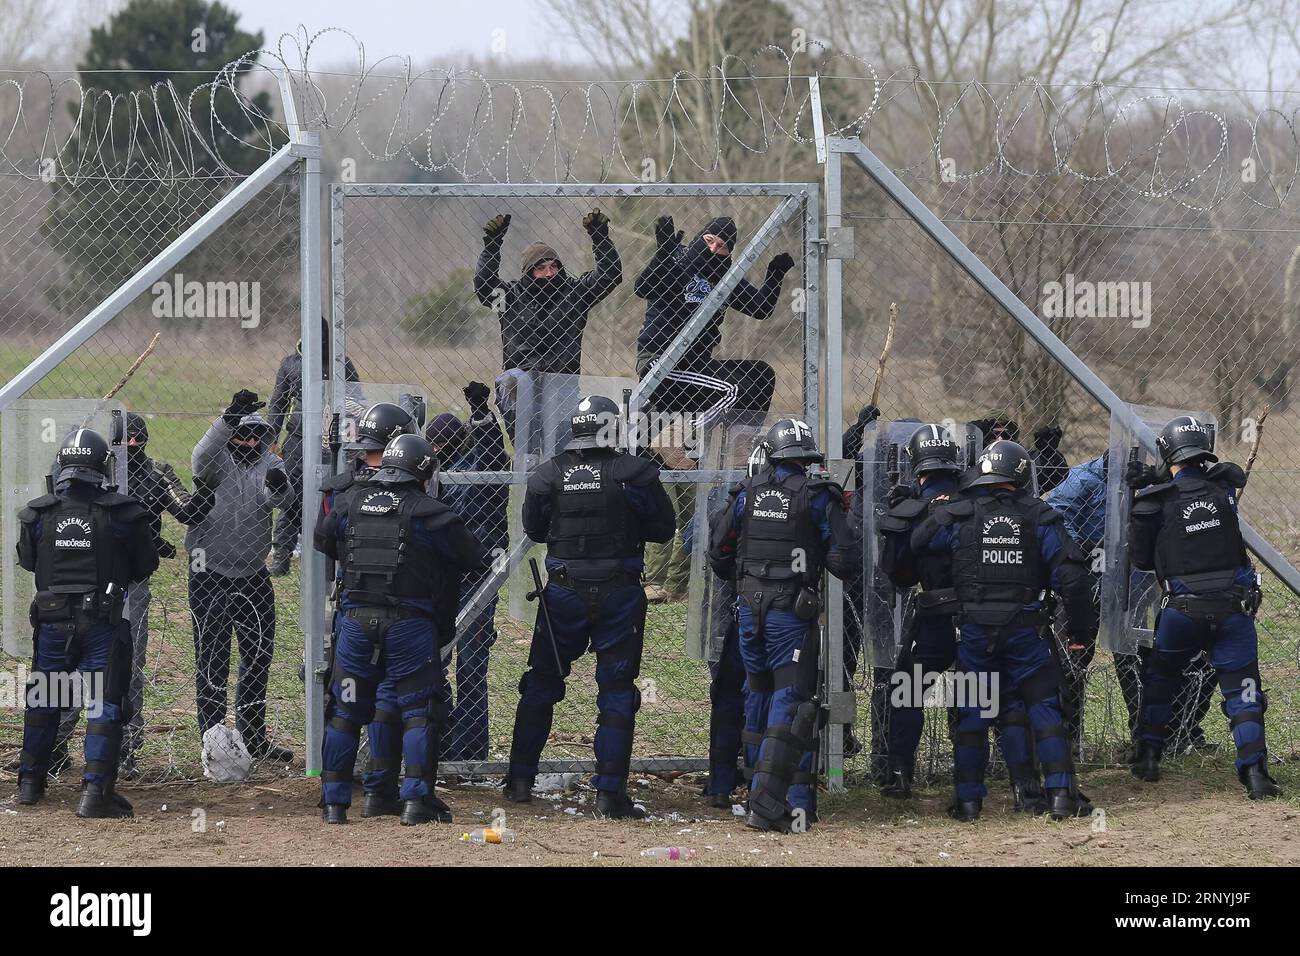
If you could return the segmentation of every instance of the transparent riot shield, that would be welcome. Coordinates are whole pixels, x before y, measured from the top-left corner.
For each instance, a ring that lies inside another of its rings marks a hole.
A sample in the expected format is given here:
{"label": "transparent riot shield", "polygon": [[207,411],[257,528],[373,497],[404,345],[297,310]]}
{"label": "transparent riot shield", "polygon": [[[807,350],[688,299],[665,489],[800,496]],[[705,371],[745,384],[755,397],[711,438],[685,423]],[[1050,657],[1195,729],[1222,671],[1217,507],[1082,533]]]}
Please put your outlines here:
{"label": "transparent riot shield", "polygon": [[[1105,535],[1101,583],[1100,641],[1113,653],[1136,654],[1139,646],[1152,646],[1154,634],[1154,618],[1160,602],[1161,590],[1155,575],[1132,567],[1128,553],[1128,529],[1133,493],[1124,482],[1124,472],[1128,463],[1134,461],[1160,466],[1154,451],[1145,447],[1125,416],[1112,415],[1107,456]],[[1174,417],[1188,415],[1217,431],[1217,423],[1214,417],[1200,412],[1129,404],[1129,411],[1155,435]]]}
{"label": "transparent riot shield", "polygon": [[887,510],[889,493],[895,485],[912,483],[914,477],[907,451],[907,442],[922,423],[914,421],[893,422],[878,420],[869,424],[863,432],[861,459],[862,466],[859,493],[862,497],[863,602],[861,609],[861,624],[865,649],[870,649],[871,664],[876,668],[891,667],[898,656],[910,603],[910,591],[896,588],[882,569],[879,522]]}
{"label": "transparent riot shield", "polygon": [[704,475],[692,488],[693,514],[680,532],[690,555],[690,580],[688,592],[684,652],[694,660],[716,661],[720,658],[727,633],[733,621],[735,598],[732,584],[714,573],[708,561],[709,532],[715,518],[731,501],[729,491],[733,483],[758,470],[764,462],[761,445],[767,429],[761,424],[754,424],[755,416],[742,416],[743,424],[721,425],[695,436],[698,468]]}
{"label": "transparent riot shield", "polygon": [[19,399],[0,413],[0,487],[3,491],[2,548],[3,599],[0,637],[6,654],[30,655],[32,647],[27,615],[34,591],[34,577],[17,564],[18,511],[30,500],[45,494],[53,485],[55,459],[63,441],[81,427],[93,429],[108,441],[114,453],[114,482],[121,493],[129,493],[125,436],[125,407],[119,402],[93,399],[40,400]]}
{"label": "transparent riot shield", "polygon": [[[624,408],[626,397],[636,385],[636,379],[618,377],[522,372],[513,369],[496,378],[496,402],[513,448],[513,472],[511,501],[509,511],[509,550],[499,564],[509,572],[508,611],[511,618],[531,627],[537,611],[536,602],[529,602],[525,596],[535,588],[528,559],[535,558],[541,567],[545,549],[527,537],[523,530],[521,516],[527,477],[540,463],[560,453],[571,438],[570,421],[580,399],[588,395],[605,395]],[[625,436],[619,436],[621,446],[625,444]]]}

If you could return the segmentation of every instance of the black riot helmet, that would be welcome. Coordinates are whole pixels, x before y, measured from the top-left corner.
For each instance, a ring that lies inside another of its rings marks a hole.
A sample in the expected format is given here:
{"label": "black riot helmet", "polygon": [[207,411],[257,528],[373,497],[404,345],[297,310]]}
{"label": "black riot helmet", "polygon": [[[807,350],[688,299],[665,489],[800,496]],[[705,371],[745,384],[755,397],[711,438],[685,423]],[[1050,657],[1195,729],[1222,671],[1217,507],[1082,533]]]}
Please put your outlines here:
{"label": "black riot helmet", "polygon": [[966,488],[1008,483],[1022,489],[1030,484],[1033,468],[1029,454],[1023,446],[1010,440],[999,440],[992,443],[980,453],[971,471],[973,476],[965,484]]}
{"label": "black riot helmet", "polygon": [[598,394],[582,398],[571,418],[572,439],[566,445],[565,450],[574,450],[598,448],[613,448],[617,446],[620,411],[619,406],[610,398]]}
{"label": "black riot helmet", "polygon": [[417,481],[423,483],[429,481],[433,476],[435,468],[435,458],[432,446],[423,437],[413,434],[401,434],[389,442],[384,449],[381,463],[372,480],[387,484],[399,484]]}
{"label": "black riot helmet", "polygon": [[818,451],[815,437],[811,428],[804,421],[791,419],[781,419],[769,430],[766,441],[770,449],[768,456],[770,461],[797,460],[821,462],[825,457]]}
{"label": "black riot helmet", "polygon": [[907,453],[912,463],[912,473],[919,474],[934,471],[948,471],[959,472],[963,470],[964,448],[945,427],[937,424],[926,424],[917,429],[908,440]]}
{"label": "black riot helmet", "polygon": [[411,413],[397,404],[381,402],[370,406],[356,423],[356,446],[369,451],[385,449],[391,441],[397,437],[414,431],[414,419]]}
{"label": "black riot helmet", "polygon": [[72,479],[83,481],[102,487],[112,478],[112,453],[106,440],[97,433],[89,429],[82,428],[77,430],[65,440],[56,457],[56,484]]}
{"label": "black riot helmet", "polygon": [[1157,446],[1164,465],[1181,464],[1201,461],[1218,462],[1218,457],[1213,454],[1214,444],[1214,427],[1191,416],[1179,416],[1170,420],[1161,431],[1157,441]]}

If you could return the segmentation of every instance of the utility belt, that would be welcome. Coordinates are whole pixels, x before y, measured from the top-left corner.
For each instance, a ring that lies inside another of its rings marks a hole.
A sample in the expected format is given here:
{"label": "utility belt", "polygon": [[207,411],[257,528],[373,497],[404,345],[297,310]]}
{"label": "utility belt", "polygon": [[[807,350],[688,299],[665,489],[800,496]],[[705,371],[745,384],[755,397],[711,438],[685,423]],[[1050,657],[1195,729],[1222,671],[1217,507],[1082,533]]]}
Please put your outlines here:
{"label": "utility belt", "polygon": [[43,626],[53,626],[64,633],[65,666],[71,670],[80,658],[82,638],[91,627],[100,624],[119,625],[123,619],[125,592],[109,584],[114,593],[103,593],[96,590],[63,590],[57,587],[35,593],[29,612],[29,621],[35,633]]}
{"label": "utility belt", "polygon": [[1257,586],[1250,588],[1235,586],[1221,591],[1205,593],[1192,593],[1172,594],[1166,591],[1162,597],[1161,608],[1172,608],[1194,619],[1212,622],[1219,622],[1235,613],[1242,613],[1252,618],[1256,616],[1262,600],[1262,590]]}
{"label": "utility belt", "polygon": [[975,625],[983,628],[988,632],[990,649],[997,649],[1013,631],[1028,629],[1037,631],[1052,622],[1052,616],[1046,609],[1028,610],[1016,605],[1002,606],[990,603],[977,605],[963,604],[958,617],[959,625]]}
{"label": "utility belt", "polygon": [[[342,613],[361,626],[372,646],[372,664],[377,662],[381,653],[384,639],[390,627],[395,623],[406,620],[417,619],[436,620],[435,615],[431,612],[394,604],[367,603],[363,606],[347,608]],[[365,600],[373,596],[365,593],[349,592],[353,599]]]}
{"label": "utility belt", "polygon": [[952,617],[961,612],[961,603],[957,595],[956,589],[951,587],[925,590],[918,591],[915,598],[915,616],[919,618]]}
{"label": "utility belt", "polygon": [[581,595],[587,602],[590,616],[594,617],[598,614],[607,596],[614,591],[633,585],[640,586],[640,573],[628,571],[621,567],[621,559],[614,559],[620,561],[620,566],[605,569],[583,565],[576,562],[568,562],[548,571],[548,582],[571,590]]}
{"label": "utility belt", "polygon": [[820,594],[816,588],[803,583],[799,577],[784,579],[761,578],[753,575],[741,575],[737,591],[745,600],[757,618],[756,633],[760,637],[764,634],[767,614],[773,609],[793,612],[799,620],[809,622],[816,620],[820,614],[823,606]]}

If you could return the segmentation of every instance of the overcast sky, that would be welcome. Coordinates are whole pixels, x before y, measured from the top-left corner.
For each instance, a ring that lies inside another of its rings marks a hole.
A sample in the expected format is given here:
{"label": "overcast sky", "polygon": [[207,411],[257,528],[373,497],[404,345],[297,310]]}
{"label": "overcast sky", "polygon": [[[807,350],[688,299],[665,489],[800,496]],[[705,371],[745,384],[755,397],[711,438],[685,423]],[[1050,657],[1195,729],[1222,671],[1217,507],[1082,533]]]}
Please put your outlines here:
{"label": "overcast sky", "polygon": [[[242,29],[264,31],[268,47],[274,48],[279,35],[305,24],[311,33],[331,26],[346,29],[364,44],[367,64],[389,55],[409,56],[417,62],[466,54],[480,57],[493,56],[494,31],[504,31],[505,54],[497,54],[498,59],[519,61],[545,56],[572,62],[589,62],[587,54],[546,21],[549,14],[541,0],[324,0],[223,0],[224,4],[240,12]],[[320,40],[320,60],[313,47],[312,63],[337,65],[341,58],[353,58],[345,37],[327,37]]]}

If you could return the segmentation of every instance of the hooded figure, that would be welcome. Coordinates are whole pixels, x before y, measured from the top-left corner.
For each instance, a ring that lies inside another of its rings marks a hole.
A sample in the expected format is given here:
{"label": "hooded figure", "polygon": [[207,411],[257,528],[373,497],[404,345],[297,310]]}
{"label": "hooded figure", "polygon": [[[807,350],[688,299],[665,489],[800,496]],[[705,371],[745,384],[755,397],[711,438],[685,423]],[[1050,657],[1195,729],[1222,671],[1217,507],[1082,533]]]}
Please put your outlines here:
{"label": "hooded figure", "polygon": [[[480,302],[498,313],[502,337],[502,369],[575,374],[580,373],[582,340],[589,312],[622,281],[621,262],[608,232],[608,219],[595,210],[582,221],[591,238],[595,268],[574,279],[566,270],[555,248],[543,242],[532,242],[521,257],[519,278],[506,282],[499,277],[501,253],[510,216],[498,216],[489,222],[474,276],[474,291]],[[537,268],[545,263],[555,263],[553,268]]]}
{"label": "hooded figure", "polygon": [[[722,325],[727,307],[762,321],[772,316],[786,271],[793,267],[793,258],[782,252],[770,262],[761,288],[742,278],[721,307],[700,332],[649,401],[656,410],[703,411],[700,421],[703,426],[732,408],[753,413],[760,422],[769,408],[776,377],[770,365],[758,360],[715,360],[712,352],[722,341]],[[709,220],[684,249],[680,243],[682,232],[674,233],[671,216],[656,221],[657,252],[635,282],[634,293],[647,302],[644,322],[637,340],[637,372],[643,379],[651,364],[671,346],[699,307],[730,269],[738,232],[733,218],[719,217]]]}
{"label": "hooded figure", "polygon": [[241,390],[198,442],[192,454],[192,470],[196,479],[217,487],[215,502],[204,520],[190,526],[184,540],[191,555],[188,589],[195,645],[196,697],[200,734],[226,721],[232,632],[238,643],[239,657],[235,715],[236,729],[254,756],[287,763],[293,753],[268,739],[265,718],[268,678],[273,653],[276,616],[275,594],[266,562],[271,545],[273,508],[282,508],[292,493],[283,462],[269,450],[273,427],[257,410],[263,406],[252,391]]}

